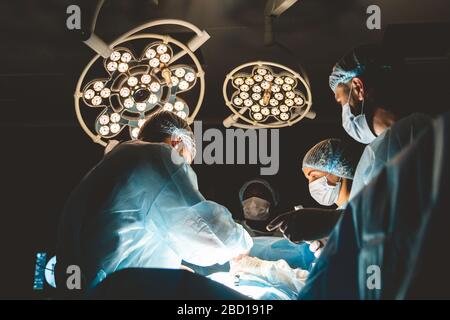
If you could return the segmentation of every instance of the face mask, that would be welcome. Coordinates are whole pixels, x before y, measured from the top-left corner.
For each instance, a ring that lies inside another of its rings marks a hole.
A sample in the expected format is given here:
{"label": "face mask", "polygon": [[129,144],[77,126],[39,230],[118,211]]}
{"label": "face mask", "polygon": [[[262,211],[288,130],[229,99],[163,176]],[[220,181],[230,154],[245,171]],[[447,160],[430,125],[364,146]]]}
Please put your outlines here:
{"label": "face mask", "polygon": [[363,105],[360,115],[354,116],[351,111],[351,108],[349,103],[353,85],[351,87],[350,92],[347,103],[343,106],[342,111],[342,125],[346,132],[354,139],[359,142],[364,144],[368,144],[377,138],[370,129],[368,124],[364,112],[363,114],[364,100]]}
{"label": "face mask", "polygon": [[269,211],[270,206],[270,202],[267,201],[263,199],[256,197],[250,197],[242,202],[244,217],[249,220],[266,220],[269,216],[270,212]]}
{"label": "face mask", "polygon": [[341,185],[340,181],[334,186],[329,185],[326,176],[317,179],[309,184],[309,190],[312,197],[315,200],[320,204],[326,206],[330,206],[334,204],[338,199]]}

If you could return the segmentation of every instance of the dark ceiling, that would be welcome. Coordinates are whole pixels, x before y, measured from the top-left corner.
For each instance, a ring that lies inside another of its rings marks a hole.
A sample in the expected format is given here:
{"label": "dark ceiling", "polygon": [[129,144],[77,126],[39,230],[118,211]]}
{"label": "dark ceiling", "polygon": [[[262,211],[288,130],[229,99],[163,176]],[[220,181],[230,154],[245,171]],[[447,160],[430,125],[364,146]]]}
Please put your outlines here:
{"label": "dark ceiling", "polygon": [[[79,126],[74,113],[73,94],[79,73],[95,53],[65,27],[67,5],[81,3],[75,0],[0,0],[0,106],[2,110],[0,125],[3,141],[2,161],[3,177],[2,200],[5,204],[2,214],[0,237],[4,257],[16,262],[11,265],[2,264],[12,276],[2,288],[1,297],[34,296],[23,291],[31,289],[35,252],[40,251],[54,252],[58,217],[70,191],[82,177],[102,157],[102,149],[90,141]],[[314,205],[301,172],[299,162],[306,150],[320,140],[330,137],[346,137],[340,123],[340,111],[328,86],[328,75],[334,63],[351,48],[361,43],[381,41],[388,25],[395,24],[450,22],[450,0],[339,0],[300,0],[273,22],[277,45],[264,46],[264,0],[110,0],[103,6],[98,19],[96,33],[108,42],[135,26],[153,19],[170,18],[186,20],[207,31],[212,37],[201,49],[207,83],[205,101],[197,118],[211,126],[220,127],[228,112],[223,102],[221,88],[225,75],[238,64],[253,60],[268,60],[278,62],[297,70],[302,66],[311,81],[313,97],[313,109],[318,113],[315,120],[304,120],[294,127],[281,130],[280,171],[278,175],[269,178],[280,192],[285,209],[295,204]],[[237,191],[243,181],[258,174],[259,170],[256,166],[211,166],[199,165],[194,167],[199,176],[200,188],[207,197],[229,206],[234,213],[238,212]],[[375,3],[381,7],[382,30],[369,30],[366,26],[366,7]],[[175,35],[181,30],[176,28],[165,30]],[[448,43],[449,34],[444,32],[447,37],[436,41]],[[431,95],[424,91],[423,96]]]}

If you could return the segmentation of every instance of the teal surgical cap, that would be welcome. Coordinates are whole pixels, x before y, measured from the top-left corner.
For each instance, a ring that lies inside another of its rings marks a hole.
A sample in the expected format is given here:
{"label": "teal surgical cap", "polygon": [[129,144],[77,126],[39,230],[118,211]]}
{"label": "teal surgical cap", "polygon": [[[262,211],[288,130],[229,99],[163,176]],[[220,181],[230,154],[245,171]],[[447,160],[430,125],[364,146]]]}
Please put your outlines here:
{"label": "teal surgical cap", "polygon": [[347,144],[342,142],[340,139],[327,139],[318,143],[307,152],[303,159],[302,167],[314,169],[329,173],[344,178],[353,179],[354,174],[356,167],[354,152],[352,152]]}

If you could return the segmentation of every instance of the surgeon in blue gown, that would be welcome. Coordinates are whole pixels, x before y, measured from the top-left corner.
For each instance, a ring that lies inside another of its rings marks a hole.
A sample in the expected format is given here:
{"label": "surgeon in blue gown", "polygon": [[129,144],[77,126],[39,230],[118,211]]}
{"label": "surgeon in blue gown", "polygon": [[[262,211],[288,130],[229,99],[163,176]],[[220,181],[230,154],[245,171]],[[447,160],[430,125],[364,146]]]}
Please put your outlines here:
{"label": "surgeon in blue gown", "polygon": [[225,263],[235,257],[249,252],[253,243],[251,238],[241,225],[234,222],[228,209],[220,204],[205,199],[198,189],[196,176],[189,164],[195,156],[195,146],[192,131],[184,120],[170,112],[161,111],[151,116],[141,130],[138,140],[119,144],[100,161],[83,179],[73,192],[67,202],[60,221],[59,232],[57,278],[64,280],[65,265],[80,265],[84,287],[94,287],[109,275],[119,270],[127,268],[158,268],[179,269],[183,260],[201,266]]}

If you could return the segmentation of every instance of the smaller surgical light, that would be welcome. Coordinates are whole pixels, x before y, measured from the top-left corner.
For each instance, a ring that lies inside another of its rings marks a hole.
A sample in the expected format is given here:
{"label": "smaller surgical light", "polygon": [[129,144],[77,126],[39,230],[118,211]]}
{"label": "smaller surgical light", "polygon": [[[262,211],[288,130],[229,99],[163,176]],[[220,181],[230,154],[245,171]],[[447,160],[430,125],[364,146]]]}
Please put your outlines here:
{"label": "smaller surgical light", "polygon": [[253,77],[256,82],[260,82],[264,79],[263,78],[262,76],[258,74],[259,75],[256,75]]}
{"label": "smaller surgical light", "polygon": [[272,98],[271,100],[270,98],[270,105],[275,107],[276,106],[279,104],[278,100]]}
{"label": "smaller surgical light", "polygon": [[255,112],[259,112],[260,110],[260,106],[258,105],[253,105],[251,108],[252,111]]}
{"label": "smaller surgical light", "polygon": [[156,92],[159,91],[160,87],[160,84],[157,82],[152,82],[150,85],[150,89],[152,92]]}
{"label": "smaller surgical light", "polygon": [[276,108],[272,108],[271,113],[276,116],[277,115],[281,114],[280,113],[280,110],[279,109],[275,107]]}
{"label": "smaller surgical light", "polygon": [[180,82],[178,86],[181,90],[186,90],[189,86],[188,82],[184,80],[180,81]]}
{"label": "smaller surgical light", "polygon": [[252,106],[253,105],[253,101],[251,99],[248,99],[244,100],[244,105],[248,107]]}
{"label": "smaller surgical light", "polygon": [[179,84],[179,80],[178,77],[174,76],[171,77],[172,84],[173,86],[177,86]]}
{"label": "smaller surgical light", "polygon": [[283,94],[281,93],[275,93],[274,98],[275,96],[275,99],[279,100],[283,100],[284,98]]}
{"label": "smaller surgical light", "polygon": [[281,113],[280,115],[280,119],[284,121],[288,120],[290,117],[288,113]]}
{"label": "smaller surgical light", "polygon": [[250,85],[248,86],[252,86],[255,82],[252,78],[248,78],[245,80],[245,84]]}
{"label": "smaller surgical light", "polygon": [[289,106],[289,107],[294,105],[294,101],[291,99],[286,99],[285,102],[286,105]]}
{"label": "smaller surgical light", "polygon": [[249,98],[249,94],[246,92],[242,92],[239,94],[240,98],[244,99],[244,100]]}
{"label": "smaller surgical light", "polygon": [[178,114],[176,115],[183,119],[185,119],[187,116],[186,112],[182,111],[179,111],[175,114]]}
{"label": "smaller surgical light", "polygon": [[156,51],[154,49],[150,48],[146,51],[146,53],[145,54],[148,59],[151,59],[155,57],[156,55]]}
{"label": "smaller surgical light", "polygon": [[267,74],[267,70],[262,68],[258,68],[260,69],[257,69],[257,73],[262,76],[266,75]]}
{"label": "smaller surgical light", "polygon": [[304,99],[300,97],[298,97],[298,96],[294,98],[294,101],[296,105],[303,105],[304,103]]}
{"label": "smaller surgical light", "polygon": [[292,90],[292,86],[286,83],[282,86],[282,87],[284,91],[290,91]]}
{"label": "smaller surgical light", "polygon": [[194,73],[190,72],[189,72],[184,76],[186,77],[184,77],[186,81],[191,82],[193,82],[195,80],[195,76]]}
{"label": "smaller surgical light", "polygon": [[264,77],[265,80],[269,82],[270,82],[275,78],[270,74],[266,74]]}
{"label": "smaller surgical light", "polygon": [[160,61],[164,63],[168,63],[170,59],[170,55],[166,53],[160,56]]}
{"label": "smaller surgical light", "polygon": [[290,108],[285,105],[281,105],[279,108],[281,112],[285,113],[288,112],[289,109]]}
{"label": "smaller surgical light", "polygon": [[154,68],[158,67],[160,64],[160,62],[158,58],[153,58],[149,61],[149,65]]}
{"label": "smaller surgical light", "polygon": [[276,83],[274,84],[281,85],[285,82],[284,81],[281,77],[276,77],[278,78],[275,78],[274,82]]}
{"label": "smaller surgical light", "polygon": [[270,113],[270,112],[269,108],[265,107],[261,109],[261,113],[264,115],[269,115]]}
{"label": "smaller surgical light", "polygon": [[235,99],[234,97],[233,103],[238,106],[242,105],[243,101],[244,100],[238,97],[236,97]]}
{"label": "smaller surgical light", "polygon": [[159,45],[158,46],[156,50],[159,55],[163,54],[167,52],[167,46],[163,44]]}
{"label": "smaller surgical light", "polygon": [[137,109],[142,112],[143,111],[146,109],[146,103],[137,103],[136,106]]}
{"label": "smaller surgical light", "polygon": [[252,87],[252,91],[256,93],[259,93],[263,90],[262,89],[260,86],[256,85]]}
{"label": "smaller surgical light", "polygon": [[128,98],[124,100],[124,106],[127,108],[132,108],[134,104],[134,100],[132,98]]}
{"label": "smaller surgical light", "polygon": [[287,98],[292,99],[295,97],[295,93],[291,91],[289,91],[285,93]]}
{"label": "smaller surgical light", "polygon": [[248,85],[244,84],[240,86],[240,90],[245,92],[248,91],[249,91],[250,87]]}
{"label": "smaller surgical light", "polygon": [[294,84],[294,80],[293,79],[289,77],[285,77],[284,81],[285,81],[286,84],[290,85]]}
{"label": "smaller surgical light", "polygon": [[254,113],[253,116],[255,120],[259,121],[263,119],[263,115],[262,114],[258,112],[259,113]]}
{"label": "smaller surgical light", "polygon": [[139,135],[140,129],[138,128],[133,128],[131,132],[132,137],[136,139]]}
{"label": "smaller surgical light", "polygon": [[150,83],[151,80],[151,76],[147,74],[145,74],[141,76],[141,82],[145,84],[146,84]]}
{"label": "smaller surgical light", "polygon": [[269,82],[265,81],[264,80],[261,84],[261,88],[263,88],[265,90],[269,89],[271,85],[270,84]]}
{"label": "smaller surgical light", "polygon": [[148,101],[151,104],[156,104],[158,101],[158,97],[154,94],[150,94]]}
{"label": "smaller surgical light", "polygon": [[185,73],[185,70],[182,68],[177,68],[175,71],[175,75],[180,78],[184,77]]}
{"label": "smaller surgical light", "polygon": [[253,93],[252,95],[252,99],[255,101],[259,101],[261,99],[261,95],[258,93]]}

